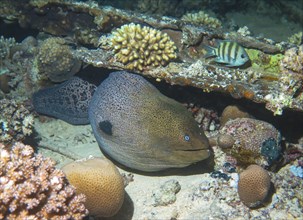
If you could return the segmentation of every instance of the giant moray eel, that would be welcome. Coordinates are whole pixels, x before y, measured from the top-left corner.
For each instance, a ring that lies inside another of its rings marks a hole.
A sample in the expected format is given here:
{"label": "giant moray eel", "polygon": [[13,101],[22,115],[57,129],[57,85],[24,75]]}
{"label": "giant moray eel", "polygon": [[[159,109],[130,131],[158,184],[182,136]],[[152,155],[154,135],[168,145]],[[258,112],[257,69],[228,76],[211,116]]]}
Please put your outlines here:
{"label": "giant moray eel", "polygon": [[[103,151],[115,160],[128,167],[138,170],[150,172],[177,167],[184,167],[196,162],[203,160],[209,157],[209,145],[208,140],[204,134],[199,128],[191,115],[184,106],[160,93],[156,88],[141,76],[122,71],[111,73],[108,78],[104,80],[96,90],[88,107],[89,120],[98,144]],[[40,95],[43,96],[48,95],[50,100],[56,99],[60,99],[59,94],[54,91],[52,93],[41,90],[34,95],[34,105],[37,106],[37,98],[41,99]],[[41,112],[41,108],[35,108],[40,112],[54,116],[65,120],[66,118],[47,113],[54,107],[53,102]],[[77,94],[72,94],[80,91],[73,89],[70,94],[71,97],[82,97]],[[59,108],[64,108],[69,109],[70,107],[66,102]]]}

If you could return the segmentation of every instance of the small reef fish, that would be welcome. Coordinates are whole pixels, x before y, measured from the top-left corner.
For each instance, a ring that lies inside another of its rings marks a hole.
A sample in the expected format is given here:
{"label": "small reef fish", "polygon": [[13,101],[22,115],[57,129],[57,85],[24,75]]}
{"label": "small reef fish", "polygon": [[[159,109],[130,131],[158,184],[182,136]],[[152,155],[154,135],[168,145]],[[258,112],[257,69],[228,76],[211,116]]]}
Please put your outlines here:
{"label": "small reef fish", "polygon": [[205,45],[204,46],[204,47],[207,52],[204,58],[214,57],[217,57],[213,60],[218,63],[226,64],[227,67],[235,67],[244,65],[246,62],[250,60],[250,59],[244,48],[242,46],[235,42],[227,41],[219,41],[219,43],[217,47],[213,47]]}

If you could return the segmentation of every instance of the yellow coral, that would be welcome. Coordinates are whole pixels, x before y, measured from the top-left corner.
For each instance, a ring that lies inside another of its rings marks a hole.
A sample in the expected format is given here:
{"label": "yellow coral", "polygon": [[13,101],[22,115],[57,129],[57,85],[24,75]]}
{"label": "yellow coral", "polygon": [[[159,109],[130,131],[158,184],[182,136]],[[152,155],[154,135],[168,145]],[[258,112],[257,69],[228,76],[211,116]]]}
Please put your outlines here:
{"label": "yellow coral", "polygon": [[123,179],[118,170],[112,162],[106,159],[100,158],[89,158],[89,159],[77,161],[70,163],[66,165],[62,168],[66,175],[70,183],[76,187],[77,193],[83,193],[87,199],[84,205],[88,208],[90,215],[104,217],[114,216],[121,207],[124,200],[124,186]]}
{"label": "yellow coral", "polygon": [[84,205],[85,197],[83,194],[77,196],[73,186],[70,185],[61,170],[55,168],[54,163],[51,159],[42,157],[42,155],[35,155],[32,147],[18,142],[8,151],[9,147],[0,144],[0,219],[82,219],[89,213]]}
{"label": "yellow coral", "polygon": [[219,28],[223,25],[222,24],[217,18],[211,17],[206,13],[204,11],[200,11],[197,13],[188,13],[182,16],[181,20],[197,25],[205,25],[211,28]]}
{"label": "yellow coral", "polygon": [[256,165],[250,165],[249,167],[240,174],[238,185],[238,192],[240,199],[246,206],[251,207],[256,207],[260,205],[264,200],[267,196],[270,189],[270,186],[271,182],[270,177],[267,171],[260,166]]}
{"label": "yellow coral", "polygon": [[301,31],[302,32],[298,32],[294,34],[288,38],[288,41],[293,44],[299,45],[303,43],[303,32]]}
{"label": "yellow coral", "polygon": [[110,41],[110,46],[115,52],[115,56],[117,60],[125,64],[127,68],[132,70],[136,69],[142,71],[144,67],[156,66],[165,65],[171,60],[176,58],[177,56],[175,52],[176,48],[174,42],[170,40],[169,36],[167,34],[155,29],[146,26],[142,27],[138,24],[131,23],[124,25],[120,28],[113,32]]}

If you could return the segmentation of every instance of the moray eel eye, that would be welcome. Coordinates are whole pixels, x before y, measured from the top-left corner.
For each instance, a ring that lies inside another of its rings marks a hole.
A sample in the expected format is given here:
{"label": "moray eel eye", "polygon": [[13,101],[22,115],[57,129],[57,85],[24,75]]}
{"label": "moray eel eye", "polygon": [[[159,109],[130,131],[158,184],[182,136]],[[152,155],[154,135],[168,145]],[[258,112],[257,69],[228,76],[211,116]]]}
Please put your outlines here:
{"label": "moray eel eye", "polygon": [[184,139],[186,142],[190,141],[190,136],[186,134],[184,135]]}

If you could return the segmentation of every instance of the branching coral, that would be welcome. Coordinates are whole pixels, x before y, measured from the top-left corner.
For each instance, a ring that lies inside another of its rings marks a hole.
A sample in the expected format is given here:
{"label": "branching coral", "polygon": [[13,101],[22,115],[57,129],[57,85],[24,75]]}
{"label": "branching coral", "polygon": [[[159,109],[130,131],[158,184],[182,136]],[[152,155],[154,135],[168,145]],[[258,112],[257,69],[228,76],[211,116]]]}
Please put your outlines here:
{"label": "branching coral", "polygon": [[69,46],[68,46],[63,38],[47,38],[41,45],[37,58],[37,64],[39,73],[42,77],[47,77],[54,82],[60,82],[64,81],[68,79],[76,73],[78,72],[81,66],[81,62],[74,58],[72,54]]}
{"label": "branching coral", "polygon": [[6,150],[4,145],[0,143],[0,215],[0,219],[81,219],[89,213],[84,206],[85,195],[76,195],[74,187],[68,184],[67,180],[63,172],[54,167],[54,163],[50,158],[45,158],[41,155],[35,155],[32,147],[18,142],[10,150]]}
{"label": "branching coral", "polygon": [[21,104],[16,103],[14,100],[1,99],[0,102],[0,109],[1,113],[0,118],[0,142],[10,143],[14,140],[19,141],[23,140],[25,137],[30,135],[33,131],[33,125],[34,121],[33,116],[28,109],[27,109]]}
{"label": "branching coral", "polygon": [[204,11],[200,11],[197,13],[188,13],[184,15],[183,15],[181,19],[186,22],[188,22],[197,25],[205,25],[211,28],[219,28],[222,26],[221,22],[217,18],[211,17],[206,13]]}
{"label": "branching coral", "polygon": [[280,70],[284,73],[296,73],[303,74],[303,45],[302,45],[298,47],[291,48],[285,52],[285,55],[283,59],[279,62]]}
{"label": "branching coral", "polygon": [[[17,44],[14,38],[4,38],[2,35],[0,38],[0,62],[4,59],[8,57],[10,53],[10,49],[14,46],[17,45]],[[1,76],[1,72],[0,70],[0,74]]]}
{"label": "branching coral", "polygon": [[155,29],[150,28],[145,26],[143,27],[138,24],[131,23],[124,25],[120,28],[113,32],[110,41],[110,47],[114,50],[116,59],[126,65],[127,68],[132,70],[135,69],[142,71],[144,67],[165,65],[171,60],[176,58],[177,56],[175,52],[176,47],[167,34]]}

